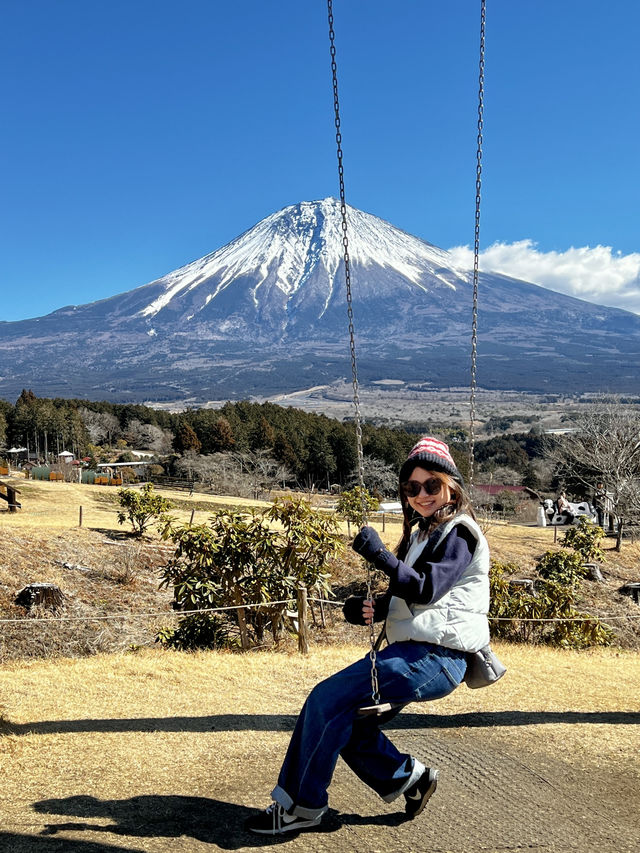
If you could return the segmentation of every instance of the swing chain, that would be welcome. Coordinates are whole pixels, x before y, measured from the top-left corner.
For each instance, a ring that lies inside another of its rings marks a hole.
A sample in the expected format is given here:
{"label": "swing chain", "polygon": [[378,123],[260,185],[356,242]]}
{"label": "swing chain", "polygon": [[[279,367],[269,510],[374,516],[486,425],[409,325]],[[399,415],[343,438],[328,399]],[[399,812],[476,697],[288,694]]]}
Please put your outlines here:
{"label": "swing chain", "polygon": [[342,237],[348,320],[352,377],[353,398],[355,411],[356,439],[357,448],[358,476],[361,493],[361,507],[363,520],[366,524],[366,502],[364,494],[364,462],[362,444],[362,422],[360,406],[352,299],[351,276],[351,269],[347,227],[347,212],[345,192],[341,126],[338,85],[333,10],[332,0],[328,0],[328,14],[335,122],[341,218]]}
{"label": "swing chain", "polygon": [[469,486],[473,487],[474,477],[475,423],[476,416],[475,405],[477,382],[476,376],[477,368],[477,336],[480,235],[481,192],[482,174],[484,91],[485,50],[486,0],[481,0],[480,55],[479,64],[477,133],[475,217],[474,240],[473,291],[471,366],[470,401],[470,430],[469,453]]}
{"label": "swing chain", "polygon": [[[367,506],[364,482],[364,464],[362,430],[354,327],[351,282],[351,269],[349,252],[347,214],[345,191],[340,110],[339,99],[333,9],[333,0],[327,0],[332,79],[333,87],[335,134],[337,153],[343,251],[352,377],[353,399],[354,404],[358,469],[358,479],[360,490],[362,524],[367,524]],[[379,704],[380,700],[375,642],[375,628],[372,620],[369,628],[372,698],[375,704]],[[372,600],[372,571],[371,564],[367,563],[367,600]]]}

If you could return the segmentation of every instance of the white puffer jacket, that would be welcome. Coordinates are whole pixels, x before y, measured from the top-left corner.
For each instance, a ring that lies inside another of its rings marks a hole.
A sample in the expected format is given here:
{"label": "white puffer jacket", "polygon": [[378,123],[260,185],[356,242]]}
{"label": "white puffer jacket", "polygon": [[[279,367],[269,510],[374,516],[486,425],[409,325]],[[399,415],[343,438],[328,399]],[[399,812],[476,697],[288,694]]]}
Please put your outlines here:
{"label": "white puffer jacket", "polygon": [[[464,651],[477,651],[489,643],[489,629],[487,615],[489,608],[489,549],[487,541],[477,524],[470,516],[462,514],[443,525],[440,536],[434,544],[436,548],[455,526],[463,525],[470,530],[477,543],[471,561],[460,578],[447,593],[434,603],[411,605],[396,596],[391,597],[386,623],[386,632],[389,643],[410,640],[426,642]],[[409,550],[404,560],[410,566],[414,565],[426,542],[416,542],[417,534],[413,534]]]}

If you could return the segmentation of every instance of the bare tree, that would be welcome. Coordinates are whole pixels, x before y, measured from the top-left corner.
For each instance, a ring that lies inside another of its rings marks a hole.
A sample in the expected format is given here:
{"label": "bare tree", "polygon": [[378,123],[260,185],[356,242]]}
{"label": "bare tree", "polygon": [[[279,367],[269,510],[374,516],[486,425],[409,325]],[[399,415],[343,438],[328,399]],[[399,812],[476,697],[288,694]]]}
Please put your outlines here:
{"label": "bare tree", "polygon": [[603,483],[610,501],[610,510],[617,522],[617,537],[616,550],[620,549],[623,524],[640,516],[640,413],[616,400],[610,400],[599,404],[590,412],[575,421],[576,431],[550,438],[547,443],[548,456],[554,461],[559,475],[584,485],[587,494],[592,494],[597,483]]}
{"label": "bare tree", "polygon": [[168,430],[162,428],[154,424],[144,423],[137,419],[132,419],[127,425],[126,432],[126,436],[132,445],[142,449],[146,449],[160,453],[166,453],[171,450],[172,442],[172,433]]}
{"label": "bare tree", "polygon": [[279,485],[284,488],[287,483],[293,480],[291,472],[281,463],[271,457],[268,450],[258,450],[247,453],[237,453],[233,454],[244,474],[248,476],[251,483],[253,496],[256,500],[265,492],[269,492],[275,487]]}
{"label": "bare tree", "polygon": [[267,451],[261,450],[247,453],[236,453],[230,452],[201,455],[189,450],[175,463],[175,471],[180,475],[206,483],[217,493],[240,496],[251,496],[257,498],[277,486],[285,487],[286,483],[291,482],[293,478],[289,470],[281,463],[271,457]]}
{"label": "bare tree", "polygon": [[84,407],[79,410],[93,444],[101,444],[106,441],[110,445],[120,435],[120,425],[117,417],[109,412],[95,412]]}
{"label": "bare tree", "polygon": [[[398,474],[396,469],[376,457],[366,455],[364,458],[364,483],[367,490],[372,494],[377,494],[381,496],[390,496],[397,497],[398,489]],[[349,485],[354,486],[359,484],[359,476],[356,470],[349,480]]]}

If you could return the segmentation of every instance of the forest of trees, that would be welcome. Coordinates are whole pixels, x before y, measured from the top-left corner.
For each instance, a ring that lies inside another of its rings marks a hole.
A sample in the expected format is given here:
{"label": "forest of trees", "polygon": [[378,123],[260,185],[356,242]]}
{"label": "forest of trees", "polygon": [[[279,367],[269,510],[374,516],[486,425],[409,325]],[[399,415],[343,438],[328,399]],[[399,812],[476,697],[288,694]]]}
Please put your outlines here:
{"label": "forest of trees", "polygon": [[[355,424],[270,403],[228,402],[219,409],[193,409],[175,414],[141,405],[66,399],[44,399],[25,389],[14,405],[0,400],[0,456],[10,448],[27,447],[31,459],[52,462],[63,449],[94,462],[132,461],[131,449],[152,451],[165,474],[208,483],[211,487],[233,494],[261,491],[271,486],[329,489],[353,486],[357,462]],[[544,439],[534,426],[530,432],[507,434],[475,442],[477,480],[527,485],[535,488],[553,485],[552,473],[544,463]],[[366,486],[381,496],[395,493],[397,472],[425,425],[411,424],[403,428],[363,423],[363,444]],[[464,428],[429,424],[429,429],[448,442],[462,474],[467,472],[467,434]]]}

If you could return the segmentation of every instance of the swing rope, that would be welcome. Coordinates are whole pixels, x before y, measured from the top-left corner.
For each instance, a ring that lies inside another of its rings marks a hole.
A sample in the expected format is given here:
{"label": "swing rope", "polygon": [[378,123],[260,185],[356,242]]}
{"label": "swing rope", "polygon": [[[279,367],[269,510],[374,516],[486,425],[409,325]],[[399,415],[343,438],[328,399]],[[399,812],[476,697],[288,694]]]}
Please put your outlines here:
{"label": "swing rope", "polygon": [[[333,0],[327,0],[332,80],[333,88],[335,132],[338,169],[344,266],[352,376],[353,398],[355,414],[356,443],[358,466],[358,477],[363,525],[367,523],[367,506],[364,481],[364,463],[362,433],[362,423],[359,394],[351,283],[351,271],[349,250],[346,200],[345,193],[342,140],[336,55],[333,7]],[[369,630],[372,699],[375,705],[380,704],[380,697],[376,657],[376,640],[374,623],[371,619]],[[367,562],[367,600],[372,600],[372,565]]]}

